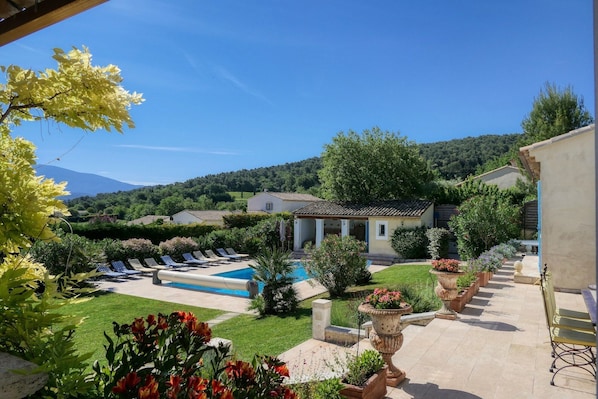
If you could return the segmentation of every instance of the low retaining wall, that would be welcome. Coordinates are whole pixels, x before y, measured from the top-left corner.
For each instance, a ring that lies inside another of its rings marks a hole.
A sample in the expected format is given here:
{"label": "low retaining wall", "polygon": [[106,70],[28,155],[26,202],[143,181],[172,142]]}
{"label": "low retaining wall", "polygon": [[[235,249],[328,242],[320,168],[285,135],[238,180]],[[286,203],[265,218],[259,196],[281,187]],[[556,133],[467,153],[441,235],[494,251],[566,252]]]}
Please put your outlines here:
{"label": "low retaining wall", "polygon": [[[326,342],[335,343],[341,345],[353,345],[363,338],[368,338],[372,327],[372,322],[367,322],[362,325],[362,329],[348,328],[347,327],[335,326],[331,324],[331,313],[332,301],[324,299],[317,299],[312,302],[312,338]],[[401,326],[403,329],[412,324],[422,326],[426,325],[435,318],[435,312],[426,312],[406,315],[401,317]]]}
{"label": "low retaining wall", "polygon": [[177,271],[158,270],[153,272],[153,283],[158,285],[162,283],[162,280],[206,287],[244,291],[248,291],[249,298],[255,298],[259,293],[257,281],[223,277],[219,276],[200,275],[184,273]]}

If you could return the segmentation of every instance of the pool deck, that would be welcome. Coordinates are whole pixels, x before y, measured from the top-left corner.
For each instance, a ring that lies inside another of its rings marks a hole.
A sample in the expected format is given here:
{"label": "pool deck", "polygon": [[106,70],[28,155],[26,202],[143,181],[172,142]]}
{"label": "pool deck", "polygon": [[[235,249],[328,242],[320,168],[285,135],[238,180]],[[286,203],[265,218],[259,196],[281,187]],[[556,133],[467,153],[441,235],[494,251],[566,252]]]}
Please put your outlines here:
{"label": "pool deck", "polygon": [[[240,297],[182,288],[172,287],[167,284],[161,285],[155,285],[152,281],[152,275],[138,275],[131,278],[110,280],[105,279],[97,281],[96,286],[101,290],[151,299],[157,299],[165,301],[237,313],[245,313],[252,314],[253,311],[247,310],[250,303],[250,299]],[[179,271],[185,274],[210,275],[247,268],[251,261],[240,261],[214,265],[206,268],[192,267],[186,268],[187,271]],[[316,283],[312,285],[307,280],[295,284],[300,301],[327,291],[322,286]],[[378,270],[377,266],[371,270]]]}

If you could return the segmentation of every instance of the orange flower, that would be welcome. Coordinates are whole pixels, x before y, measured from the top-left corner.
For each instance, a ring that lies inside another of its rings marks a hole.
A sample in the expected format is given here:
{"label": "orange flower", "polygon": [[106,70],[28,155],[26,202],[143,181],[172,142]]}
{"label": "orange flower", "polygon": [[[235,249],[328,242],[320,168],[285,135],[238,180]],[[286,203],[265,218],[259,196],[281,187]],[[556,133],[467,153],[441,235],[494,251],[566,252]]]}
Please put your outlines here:
{"label": "orange flower", "polygon": [[158,384],[152,375],[148,375],[146,379],[145,385],[139,388],[138,393],[138,399],[160,399],[160,394],[158,388]]}
{"label": "orange flower", "polygon": [[126,393],[129,389],[134,387],[141,382],[140,376],[138,377],[136,372],[130,372],[124,377],[119,380],[116,385],[112,388],[112,392],[118,394],[122,393]]}
{"label": "orange flower", "polygon": [[226,372],[229,378],[237,379],[241,379],[243,378],[252,381],[255,377],[255,371],[249,363],[239,360],[234,362],[230,360],[227,364],[226,368]]}
{"label": "orange flower", "polygon": [[278,365],[274,366],[274,370],[280,375],[284,377],[289,377],[290,375],[287,365],[283,363],[283,364]]}
{"label": "orange flower", "polygon": [[207,343],[211,338],[211,330],[208,325],[208,324],[203,322],[199,322],[196,318],[192,320],[189,320],[185,323],[188,329],[191,333],[193,335],[204,337],[203,342]]}

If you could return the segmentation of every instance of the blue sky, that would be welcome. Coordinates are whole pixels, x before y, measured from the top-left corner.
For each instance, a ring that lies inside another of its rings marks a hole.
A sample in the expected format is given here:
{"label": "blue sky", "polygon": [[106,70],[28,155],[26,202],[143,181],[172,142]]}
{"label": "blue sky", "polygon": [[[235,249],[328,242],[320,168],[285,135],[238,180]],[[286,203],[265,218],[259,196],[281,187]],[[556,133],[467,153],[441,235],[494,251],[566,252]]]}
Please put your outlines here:
{"label": "blue sky", "polygon": [[512,0],[498,1],[462,0],[377,1],[329,0],[227,0],[215,1],[193,0],[111,0],[88,11],[0,48],[0,65],[14,64],[36,70],[56,67],[51,57],[53,48],[89,47],[96,65],[116,64],[122,71],[125,89],[142,93],[146,101],[130,111],[137,126],[123,134],[103,132],[88,133],[49,123],[30,123],[19,127],[13,132],[36,143],[39,162],[137,184],[167,184],[209,174],[283,164],[317,156],[338,132],[361,131],[376,126],[402,135],[419,144],[472,136],[521,132],[521,123],[545,82],[572,87],[594,114],[592,6],[591,0]]}

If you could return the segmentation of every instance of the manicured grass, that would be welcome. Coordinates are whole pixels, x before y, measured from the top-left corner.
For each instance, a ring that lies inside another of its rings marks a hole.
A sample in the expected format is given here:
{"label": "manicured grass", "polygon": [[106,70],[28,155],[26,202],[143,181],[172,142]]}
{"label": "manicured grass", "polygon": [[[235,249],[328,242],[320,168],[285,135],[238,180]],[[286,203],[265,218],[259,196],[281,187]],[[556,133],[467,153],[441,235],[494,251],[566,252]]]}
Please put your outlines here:
{"label": "manicured grass", "polygon": [[301,306],[294,314],[283,317],[277,316],[271,316],[259,318],[249,315],[241,315],[214,326],[212,329],[213,335],[232,340],[236,357],[247,361],[251,360],[254,354],[277,355],[311,338],[312,331],[311,326],[311,301],[304,301]]}
{"label": "manicured grass", "polygon": [[146,317],[150,314],[162,313],[166,314],[180,310],[193,312],[200,320],[205,321],[212,319],[225,312],[221,311],[185,305],[113,293],[98,292],[93,298],[85,302],[67,305],[61,308],[60,312],[78,317],[86,317],[85,321],[77,330],[75,334],[76,346],[80,353],[93,353],[90,362],[90,367],[96,359],[101,361],[105,359],[103,346],[106,342],[104,331],[112,335],[113,327],[112,322],[116,320],[119,324],[130,323],[137,317]]}
{"label": "manicured grass", "polygon": [[[432,290],[436,283],[436,277],[428,272],[431,266],[427,264],[415,265],[406,265],[396,264],[372,275],[372,280],[366,285],[351,287],[347,290],[347,295],[342,298],[336,298],[332,300],[332,324],[342,326],[355,328],[363,320],[358,320],[359,313],[357,311],[358,305],[363,301],[364,297],[376,288],[387,288],[393,290],[401,289],[406,286],[413,287],[416,291],[425,292]],[[431,301],[437,301],[436,295],[432,295]],[[324,294],[321,298],[328,298],[328,294]]]}

